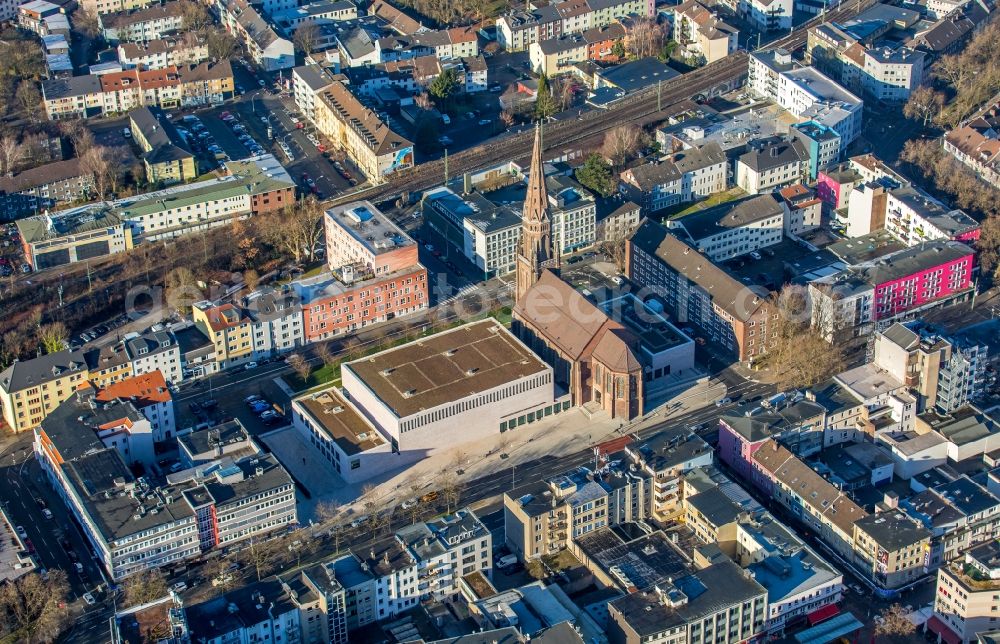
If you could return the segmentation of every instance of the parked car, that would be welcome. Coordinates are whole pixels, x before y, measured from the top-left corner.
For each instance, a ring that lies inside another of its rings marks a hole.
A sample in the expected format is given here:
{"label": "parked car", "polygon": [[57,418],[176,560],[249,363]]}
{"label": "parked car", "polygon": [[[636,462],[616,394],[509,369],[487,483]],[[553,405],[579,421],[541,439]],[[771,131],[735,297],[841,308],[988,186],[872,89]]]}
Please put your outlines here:
{"label": "parked car", "polygon": [[172,585],[171,589],[178,593],[185,591],[188,587],[185,581],[179,581]]}
{"label": "parked car", "polygon": [[83,598],[87,605],[93,605],[97,602],[93,596],[90,592],[87,592],[83,594]]}
{"label": "parked car", "polygon": [[249,396],[248,396],[244,399],[245,403],[250,404],[254,402],[262,399],[261,395],[253,394]]}
{"label": "parked car", "polygon": [[53,518],[53,513],[47,508],[43,508],[42,511],[43,516],[48,520],[54,519]]}
{"label": "parked car", "polygon": [[78,561],[74,563],[74,565],[75,569],[78,574],[83,574],[84,570],[83,565]]}
{"label": "parked car", "polygon": [[357,528],[364,524],[368,519],[368,515],[361,515],[353,520],[350,524],[350,528]]}
{"label": "parked car", "polygon": [[252,361],[248,363],[244,366],[245,371],[246,370],[250,370],[254,369],[258,367],[258,363],[256,361]]}
{"label": "parked car", "polygon": [[756,251],[751,251],[749,254],[751,258],[757,261],[761,260],[762,258],[761,254]]}
{"label": "parked car", "polygon": [[715,407],[721,407],[732,403],[732,399],[729,397],[725,397],[716,401],[715,405],[717,406]]}
{"label": "parked car", "polygon": [[415,507],[418,503],[418,500],[414,497],[404,500],[400,507],[405,510]]}

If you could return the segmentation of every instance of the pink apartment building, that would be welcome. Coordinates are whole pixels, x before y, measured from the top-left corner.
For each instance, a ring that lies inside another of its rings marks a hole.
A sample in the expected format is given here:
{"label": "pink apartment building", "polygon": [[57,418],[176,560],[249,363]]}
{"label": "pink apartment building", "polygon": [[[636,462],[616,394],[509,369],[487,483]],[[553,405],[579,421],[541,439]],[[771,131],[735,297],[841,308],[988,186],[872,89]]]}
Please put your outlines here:
{"label": "pink apartment building", "polygon": [[973,250],[964,243],[951,240],[936,240],[926,242],[841,271],[810,283],[809,289],[813,304],[813,323],[829,337],[851,331],[849,337],[870,331],[876,322],[889,321],[972,294],[972,275],[975,263]]}

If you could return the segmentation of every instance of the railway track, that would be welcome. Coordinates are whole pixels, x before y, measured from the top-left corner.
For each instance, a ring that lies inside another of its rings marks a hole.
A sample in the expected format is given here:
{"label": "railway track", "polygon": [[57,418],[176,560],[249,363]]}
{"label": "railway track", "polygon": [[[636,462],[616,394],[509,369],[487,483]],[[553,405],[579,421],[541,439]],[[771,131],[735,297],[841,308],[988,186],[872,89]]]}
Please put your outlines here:
{"label": "railway track", "polygon": [[[726,87],[747,74],[749,56],[744,50],[733,55],[628,97],[610,109],[587,112],[577,119],[553,122],[545,126],[545,145],[549,150],[564,148],[580,140],[604,133],[620,124],[641,121],[655,115],[665,114],[682,102],[720,87]],[[324,205],[331,207],[362,199],[378,202],[396,198],[405,193],[420,191],[442,183],[444,176],[444,160],[434,160],[398,173],[387,183],[369,187],[328,200]],[[450,175],[455,176],[509,160],[524,160],[530,153],[533,137],[530,131],[504,135],[479,146],[451,155],[448,160]],[[833,10],[812,19],[790,33],[767,44],[767,49],[780,47],[793,51],[805,46],[809,29],[823,22],[838,21],[852,17],[872,4],[876,0],[849,0]]]}

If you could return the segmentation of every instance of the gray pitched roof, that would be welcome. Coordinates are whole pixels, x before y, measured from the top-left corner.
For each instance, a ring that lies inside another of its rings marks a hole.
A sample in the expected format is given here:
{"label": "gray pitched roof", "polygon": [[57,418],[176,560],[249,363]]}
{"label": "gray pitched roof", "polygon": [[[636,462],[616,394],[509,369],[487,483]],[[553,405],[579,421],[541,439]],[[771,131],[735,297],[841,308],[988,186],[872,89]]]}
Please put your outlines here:
{"label": "gray pitched roof", "polygon": [[15,361],[6,369],[0,373],[0,388],[9,393],[36,386],[74,372],[82,372],[86,367],[86,360],[82,351],[63,350],[26,361]]}

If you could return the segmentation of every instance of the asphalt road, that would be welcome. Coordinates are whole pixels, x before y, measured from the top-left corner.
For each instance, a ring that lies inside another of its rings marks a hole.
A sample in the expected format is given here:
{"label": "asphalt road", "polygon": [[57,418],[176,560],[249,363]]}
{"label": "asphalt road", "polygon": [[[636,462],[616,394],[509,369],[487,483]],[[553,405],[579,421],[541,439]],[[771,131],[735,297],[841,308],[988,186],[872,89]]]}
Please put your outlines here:
{"label": "asphalt road", "polygon": [[[93,635],[92,641],[107,641],[108,627],[112,597],[107,591],[101,569],[92,557],[90,548],[65,505],[49,485],[32,451],[33,434],[27,432],[7,445],[0,456],[0,469],[4,484],[0,486],[0,499],[13,524],[23,526],[35,549],[35,556],[40,568],[47,570],[63,569],[66,573],[70,587],[69,608],[75,615],[72,641],[79,641],[76,636]],[[77,573],[73,560],[62,544],[66,541],[84,569],[82,574]],[[89,591],[97,601],[93,606],[87,605],[82,598]],[[54,518],[47,520],[42,513],[42,504],[52,512]]]}

